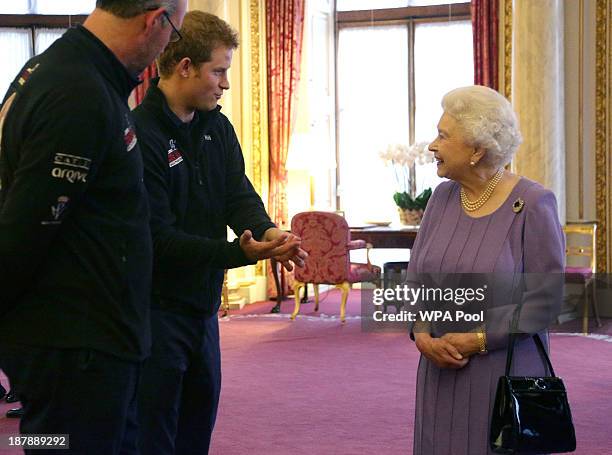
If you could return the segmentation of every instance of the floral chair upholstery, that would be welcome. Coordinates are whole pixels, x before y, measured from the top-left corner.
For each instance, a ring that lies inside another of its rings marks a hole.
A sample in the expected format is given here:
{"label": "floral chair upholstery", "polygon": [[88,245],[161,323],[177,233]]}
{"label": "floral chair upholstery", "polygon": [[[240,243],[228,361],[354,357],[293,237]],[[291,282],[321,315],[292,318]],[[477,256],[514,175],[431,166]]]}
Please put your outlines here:
{"label": "floral chair upholstery", "polygon": [[369,248],[368,249],[368,259],[366,264],[350,262],[349,250],[369,247],[363,240],[350,240],[350,230],[346,221],[343,217],[331,212],[310,211],[300,213],[294,216],[291,223],[291,232],[298,236],[302,239],[302,247],[309,255],[303,268],[296,268],[294,288],[295,296],[295,310],[290,318],[295,319],[300,310],[300,300],[299,293],[300,289],[310,283],[314,284],[315,302],[315,311],[318,310],[319,297],[318,284],[325,284],[334,285],[342,290],[342,296],[340,314],[341,321],[345,322],[346,305],[349,291],[352,283],[369,281],[378,284],[380,280],[381,271],[379,267],[372,265],[369,260]]}

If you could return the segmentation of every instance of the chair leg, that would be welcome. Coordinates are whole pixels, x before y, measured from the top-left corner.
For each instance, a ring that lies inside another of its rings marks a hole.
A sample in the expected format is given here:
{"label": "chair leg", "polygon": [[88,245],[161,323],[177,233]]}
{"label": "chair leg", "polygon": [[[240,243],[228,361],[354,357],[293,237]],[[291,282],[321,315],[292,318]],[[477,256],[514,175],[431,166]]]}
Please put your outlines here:
{"label": "chair leg", "polygon": [[597,325],[597,327],[602,327],[601,319],[600,319],[598,307],[597,298],[596,280],[594,277],[590,285],[592,286],[591,291],[593,309],[593,313],[595,317]]}
{"label": "chair leg", "polygon": [[314,295],[315,301],[315,306],[314,310],[315,312],[318,311],[319,307],[319,285],[317,284],[313,284]]}
{"label": "chair leg", "polygon": [[222,317],[224,317],[228,315],[230,309],[229,302],[229,296],[228,283],[227,279],[228,271],[224,269],[224,277],[222,289],[222,303],[223,313]]}
{"label": "chair leg", "polygon": [[589,320],[588,322],[589,304],[589,300],[588,290],[589,286],[587,285],[584,290],[584,299],[583,320],[583,334],[586,335],[588,334],[588,328]]}
{"label": "chair leg", "polygon": [[300,289],[305,286],[305,284],[297,281],[295,281],[293,286],[294,292],[295,302],[295,306],[293,314],[291,316],[291,320],[295,320],[296,317],[299,312],[300,308]]}
{"label": "chair leg", "polygon": [[342,290],[341,306],[340,311],[340,318],[342,323],[345,323],[346,306],[349,292],[351,287],[350,283],[346,281],[337,285],[336,286],[336,287]]}

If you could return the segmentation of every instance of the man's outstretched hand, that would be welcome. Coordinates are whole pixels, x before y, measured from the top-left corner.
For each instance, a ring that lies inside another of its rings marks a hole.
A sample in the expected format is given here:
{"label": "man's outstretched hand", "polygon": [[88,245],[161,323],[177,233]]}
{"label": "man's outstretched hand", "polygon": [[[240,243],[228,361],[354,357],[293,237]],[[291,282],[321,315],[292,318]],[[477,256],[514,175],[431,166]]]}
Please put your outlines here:
{"label": "man's outstretched hand", "polygon": [[300,267],[304,267],[304,260],[308,257],[308,253],[301,248],[301,239],[295,235],[277,228],[269,228],[264,234],[264,240],[273,240],[281,238],[294,239],[298,240],[298,245],[292,248],[287,249],[285,253],[273,256],[278,262],[282,263],[286,270],[291,271],[293,270],[293,265]]}
{"label": "man's outstretched hand", "polygon": [[249,230],[244,231],[240,238],[239,243],[245,255],[249,260],[254,261],[264,259],[273,258],[282,263],[285,268],[290,271],[293,269],[292,263],[301,268],[304,264],[304,259],[308,256],[306,252],[300,248],[301,239],[293,234],[283,231],[277,228],[269,228],[264,235],[262,241],[255,240]]}

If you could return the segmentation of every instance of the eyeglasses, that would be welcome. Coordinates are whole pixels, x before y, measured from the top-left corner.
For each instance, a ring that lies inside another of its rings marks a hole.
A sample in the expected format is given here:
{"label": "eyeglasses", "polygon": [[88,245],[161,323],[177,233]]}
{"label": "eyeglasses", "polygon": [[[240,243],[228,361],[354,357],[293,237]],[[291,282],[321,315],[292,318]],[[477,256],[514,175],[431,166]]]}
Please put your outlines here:
{"label": "eyeglasses", "polygon": [[182,36],[179,31],[172,22],[169,15],[166,11],[163,11],[163,14],[166,19],[172,28],[173,30],[170,36],[169,42],[173,43],[178,41],[182,39]]}

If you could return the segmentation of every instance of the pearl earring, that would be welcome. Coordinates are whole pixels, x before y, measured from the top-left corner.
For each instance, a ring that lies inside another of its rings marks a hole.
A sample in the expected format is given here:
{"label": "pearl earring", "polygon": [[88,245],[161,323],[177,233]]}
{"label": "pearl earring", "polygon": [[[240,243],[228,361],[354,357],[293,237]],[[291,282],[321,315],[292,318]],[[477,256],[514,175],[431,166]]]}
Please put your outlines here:
{"label": "pearl earring", "polygon": [[471,161],[470,164],[472,166],[474,166],[476,163],[473,161]]}

